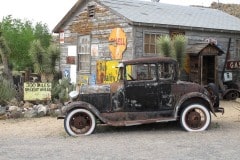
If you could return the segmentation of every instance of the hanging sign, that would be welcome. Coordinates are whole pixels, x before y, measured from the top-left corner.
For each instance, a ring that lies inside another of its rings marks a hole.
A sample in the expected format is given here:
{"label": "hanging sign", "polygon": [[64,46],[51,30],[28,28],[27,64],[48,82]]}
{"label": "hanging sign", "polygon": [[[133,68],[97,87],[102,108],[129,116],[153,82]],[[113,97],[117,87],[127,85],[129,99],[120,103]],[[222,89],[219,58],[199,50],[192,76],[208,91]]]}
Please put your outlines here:
{"label": "hanging sign", "polygon": [[109,37],[109,43],[110,41],[109,47],[111,54],[111,56],[113,60],[122,59],[123,52],[126,50],[127,42],[126,35],[122,28],[114,28],[111,33]]}

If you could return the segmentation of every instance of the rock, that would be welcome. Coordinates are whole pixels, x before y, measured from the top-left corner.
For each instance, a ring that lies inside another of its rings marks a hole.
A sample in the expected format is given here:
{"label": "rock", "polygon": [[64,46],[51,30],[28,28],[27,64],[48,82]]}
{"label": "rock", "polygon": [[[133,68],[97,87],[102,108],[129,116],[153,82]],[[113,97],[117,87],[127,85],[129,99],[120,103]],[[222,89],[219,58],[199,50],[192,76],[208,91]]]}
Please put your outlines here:
{"label": "rock", "polygon": [[0,120],[6,120],[8,118],[6,114],[2,115],[0,115]]}
{"label": "rock", "polygon": [[38,104],[36,108],[37,108],[38,117],[41,117],[46,116],[47,112],[47,106],[46,106],[39,104],[39,106]]}
{"label": "rock", "polygon": [[25,111],[24,116],[26,118],[33,118],[38,117],[38,113],[37,110],[33,109],[28,109],[30,110]]}
{"label": "rock", "polygon": [[52,110],[58,109],[58,105],[53,103],[49,105],[49,109]]}
{"label": "rock", "polygon": [[6,115],[8,115],[8,118],[14,118],[12,119],[22,118],[23,116],[23,114],[21,110],[17,110],[17,111],[10,112]]}
{"label": "rock", "polygon": [[56,117],[61,115],[61,110],[59,109],[54,109],[56,110],[51,110],[49,111],[49,115],[53,117]]}
{"label": "rock", "polygon": [[9,106],[8,111],[11,112],[15,112],[21,109],[17,106]]}
{"label": "rock", "polygon": [[23,106],[23,108],[27,108],[28,109],[33,107],[34,105],[33,104],[29,102],[25,102]]}
{"label": "rock", "polygon": [[0,106],[0,116],[2,116],[6,114],[6,112],[7,108],[6,110],[7,107]]}

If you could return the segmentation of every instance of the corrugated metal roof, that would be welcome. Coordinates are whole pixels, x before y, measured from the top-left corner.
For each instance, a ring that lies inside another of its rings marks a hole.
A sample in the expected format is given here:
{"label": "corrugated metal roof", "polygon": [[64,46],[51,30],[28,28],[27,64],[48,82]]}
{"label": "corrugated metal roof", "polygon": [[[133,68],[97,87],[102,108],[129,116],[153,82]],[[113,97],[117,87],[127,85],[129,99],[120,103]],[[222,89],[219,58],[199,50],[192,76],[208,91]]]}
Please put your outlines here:
{"label": "corrugated metal roof", "polygon": [[185,6],[173,5],[155,2],[142,1],[134,0],[99,0],[100,3],[108,7],[121,15],[126,18],[133,23],[145,24],[149,24],[153,25],[156,24],[161,25],[181,28],[183,27],[192,28],[220,30],[236,31],[240,31],[240,19],[236,17],[230,15],[226,13],[215,9],[198,7],[190,6]]}

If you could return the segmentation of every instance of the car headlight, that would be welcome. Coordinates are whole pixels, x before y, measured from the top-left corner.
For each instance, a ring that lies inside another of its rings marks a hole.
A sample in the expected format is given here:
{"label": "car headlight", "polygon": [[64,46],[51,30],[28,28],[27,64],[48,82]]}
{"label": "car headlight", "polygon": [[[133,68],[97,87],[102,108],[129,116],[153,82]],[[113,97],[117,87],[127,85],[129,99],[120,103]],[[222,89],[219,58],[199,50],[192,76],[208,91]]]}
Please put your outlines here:
{"label": "car headlight", "polygon": [[74,99],[78,97],[79,93],[78,91],[72,91],[69,93],[69,97],[72,99]]}

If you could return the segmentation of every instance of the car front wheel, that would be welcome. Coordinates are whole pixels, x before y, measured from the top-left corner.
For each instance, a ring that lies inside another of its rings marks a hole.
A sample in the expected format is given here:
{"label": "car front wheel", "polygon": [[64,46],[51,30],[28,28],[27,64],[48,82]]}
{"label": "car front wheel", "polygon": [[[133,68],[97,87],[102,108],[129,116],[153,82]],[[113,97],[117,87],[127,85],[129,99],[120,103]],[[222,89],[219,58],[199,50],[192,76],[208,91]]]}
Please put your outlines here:
{"label": "car front wheel", "polygon": [[64,127],[67,133],[71,136],[89,135],[90,134],[94,131],[96,124],[95,116],[89,111],[85,109],[75,109],[68,113],[64,120]]}
{"label": "car front wheel", "polygon": [[211,121],[211,117],[210,113],[208,109],[202,105],[198,104],[193,104],[188,106],[183,110],[183,111],[180,118],[180,122],[183,128],[187,131],[203,131],[207,129]]}

